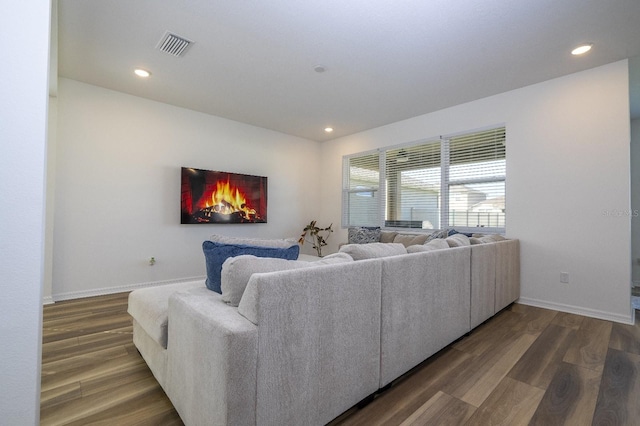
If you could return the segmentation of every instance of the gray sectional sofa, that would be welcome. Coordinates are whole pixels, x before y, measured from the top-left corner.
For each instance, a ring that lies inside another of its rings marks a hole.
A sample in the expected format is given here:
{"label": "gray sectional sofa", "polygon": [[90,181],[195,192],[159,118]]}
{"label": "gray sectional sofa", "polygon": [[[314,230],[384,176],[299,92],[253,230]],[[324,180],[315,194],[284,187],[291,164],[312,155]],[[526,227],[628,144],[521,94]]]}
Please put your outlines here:
{"label": "gray sectional sofa", "polygon": [[135,344],[185,423],[191,425],[323,425],[388,384],[489,318],[519,297],[519,243],[517,239],[438,250],[419,250],[409,254],[401,244],[367,243],[360,248],[347,244],[341,251],[362,259],[279,271],[252,274],[237,307],[225,303],[222,295],[206,289],[204,282],[184,283],[137,290],[130,294],[129,311],[133,318]]}

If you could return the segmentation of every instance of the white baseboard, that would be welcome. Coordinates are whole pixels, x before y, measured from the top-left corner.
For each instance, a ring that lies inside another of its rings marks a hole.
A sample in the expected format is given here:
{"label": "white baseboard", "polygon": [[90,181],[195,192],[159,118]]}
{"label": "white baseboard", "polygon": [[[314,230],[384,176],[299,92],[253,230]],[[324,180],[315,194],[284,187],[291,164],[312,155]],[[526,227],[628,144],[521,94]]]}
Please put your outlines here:
{"label": "white baseboard", "polygon": [[43,305],[53,304],[54,302],[53,297],[51,296],[47,296],[43,298]]}
{"label": "white baseboard", "polygon": [[634,314],[629,304],[629,314],[628,316],[576,306],[557,303],[522,297],[516,302],[526,305],[549,309],[569,313],[581,315],[625,324],[634,324]]}
{"label": "white baseboard", "polygon": [[173,284],[191,282],[204,281],[206,277],[202,276],[197,277],[190,277],[186,278],[160,281],[153,282],[137,283],[126,285],[104,288],[54,294],[50,297],[45,298],[44,303],[47,304],[47,299],[52,300],[48,303],[53,303],[59,301],[83,298],[97,296],[112,294],[131,291],[141,288]]}

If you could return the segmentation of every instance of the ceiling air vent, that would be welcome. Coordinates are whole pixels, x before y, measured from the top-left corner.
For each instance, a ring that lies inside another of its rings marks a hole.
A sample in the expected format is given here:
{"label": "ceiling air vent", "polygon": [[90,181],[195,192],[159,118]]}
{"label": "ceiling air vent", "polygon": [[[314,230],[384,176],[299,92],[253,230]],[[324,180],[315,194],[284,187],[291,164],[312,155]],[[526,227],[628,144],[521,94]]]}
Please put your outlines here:
{"label": "ceiling air vent", "polygon": [[183,56],[188,48],[193,42],[181,36],[168,32],[166,32],[163,36],[158,44],[157,48],[162,51],[169,54],[174,56],[179,57]]}

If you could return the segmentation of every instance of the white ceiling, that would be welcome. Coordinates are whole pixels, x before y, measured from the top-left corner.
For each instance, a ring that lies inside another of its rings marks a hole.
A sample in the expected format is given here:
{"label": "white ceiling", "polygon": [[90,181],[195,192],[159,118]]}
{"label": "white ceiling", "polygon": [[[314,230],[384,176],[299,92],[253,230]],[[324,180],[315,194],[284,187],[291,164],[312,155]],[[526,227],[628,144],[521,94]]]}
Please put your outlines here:
{"label": "white ceiling", "polygon": [[[325,0],[321,1],[281,0],[58,0],[58,71],[60,76],[317,141],[332,139],[630,57],[640,56],[640,0],[546,0],[524,1],[502,0]],[[184,56],[178,59],[155,48],[166,30],[195,41]],[[568,51],[581,42],[594,42],[594,49],[584,57],[573,57]],[[145,81],[133,75],[134,67],[146,68],[154,74]],[[319,63],[327,68],[323,74],[313,70]],[[329,125],[336,129],[330,136],[322,130]]]}

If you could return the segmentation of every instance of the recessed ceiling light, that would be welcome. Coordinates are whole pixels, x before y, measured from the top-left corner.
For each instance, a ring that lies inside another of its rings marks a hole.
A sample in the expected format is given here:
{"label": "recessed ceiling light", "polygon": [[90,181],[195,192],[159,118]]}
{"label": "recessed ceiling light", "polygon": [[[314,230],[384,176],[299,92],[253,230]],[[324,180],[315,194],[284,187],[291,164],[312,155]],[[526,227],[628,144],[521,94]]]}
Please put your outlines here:
{"label": "recessed ceiling light", "polygon": [[146,78],[150,76],[152,74],[148,71],[143,69],[137,68],[139,69],[135,69],[134,72],[137,76],[144,78]]}
{"label": "recessed ceiling light", "polygon": [[592,48],[593,44],[591,43],[587,43],[579,46],[573,49],[571,52],[574,55],[581,55],[587,53]]}
{"label": "recessed ceiling light", "polygon": [[327,127],[323,130],[327,133],[330,133],[334,131],[335,130],[331,127]]}

